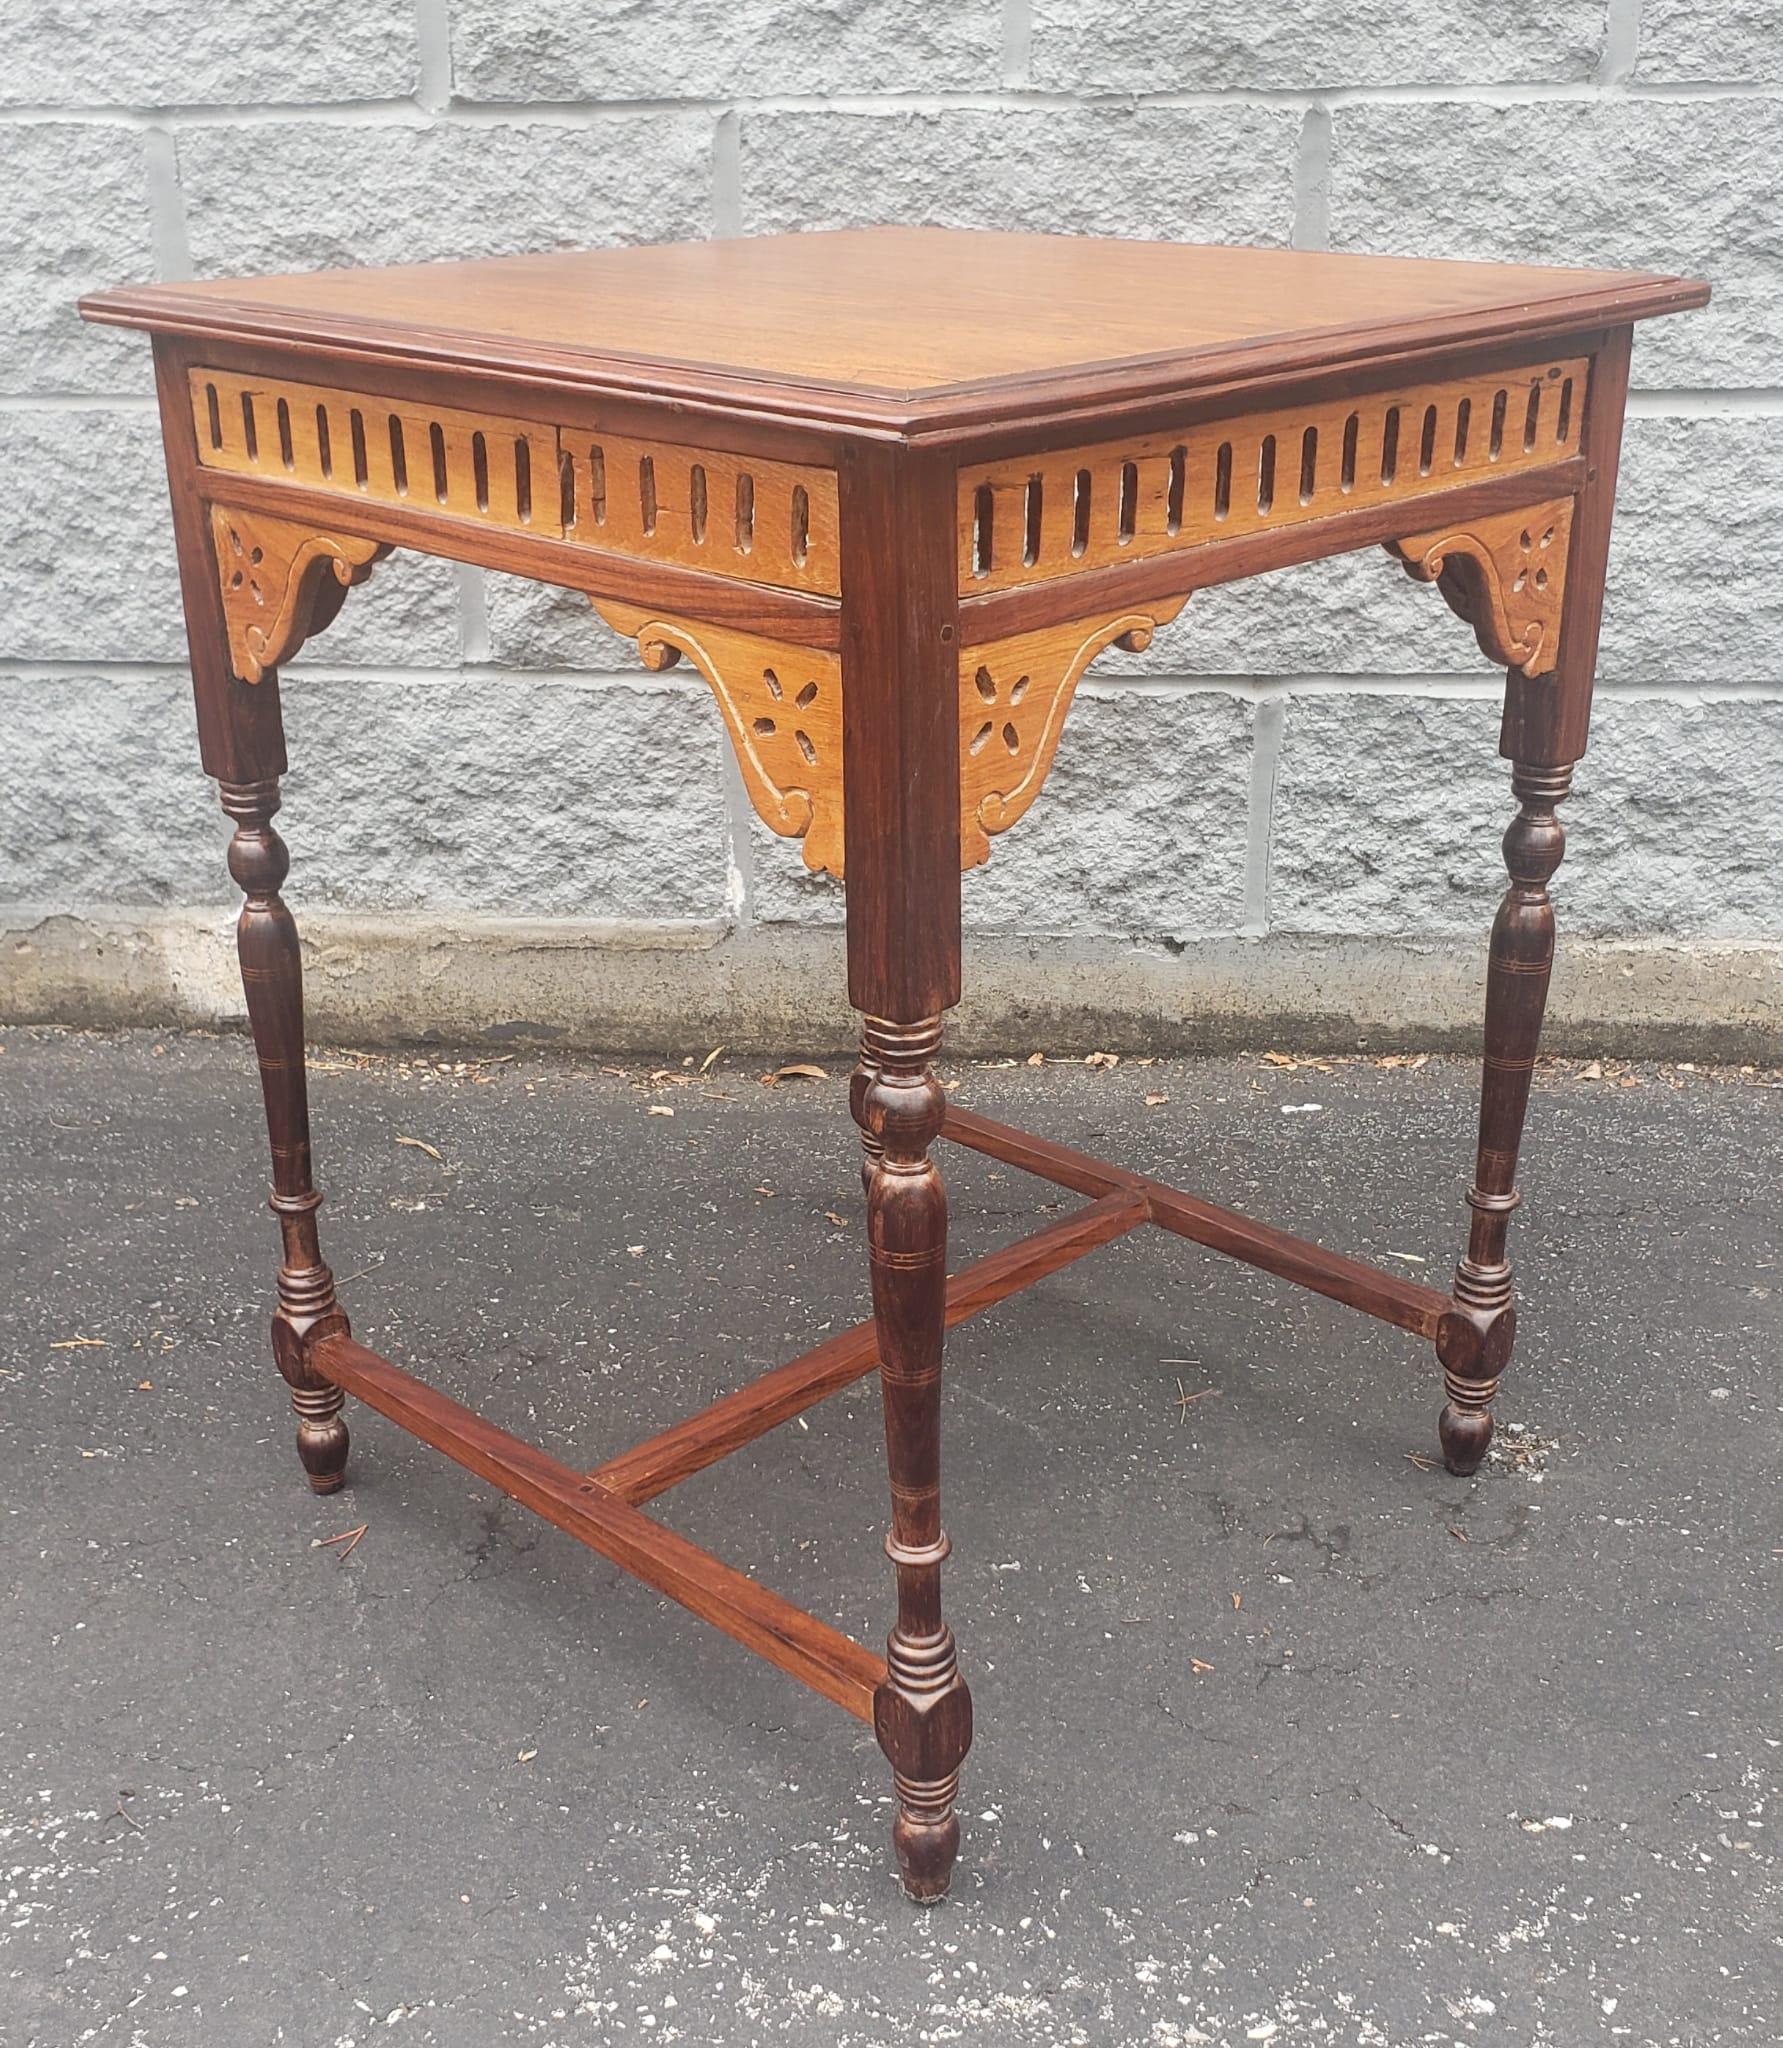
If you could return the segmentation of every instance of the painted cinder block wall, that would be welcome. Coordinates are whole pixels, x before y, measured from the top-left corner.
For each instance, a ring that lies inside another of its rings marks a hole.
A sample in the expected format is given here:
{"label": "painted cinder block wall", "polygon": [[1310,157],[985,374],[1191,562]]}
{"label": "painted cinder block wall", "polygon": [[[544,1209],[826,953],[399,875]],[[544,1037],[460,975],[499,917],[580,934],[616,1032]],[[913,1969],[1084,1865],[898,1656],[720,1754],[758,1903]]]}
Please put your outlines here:
{"label": "painted cinder block wall", "polygon": [[[76,322],[79,292],[121,281],[902,220],[1674,269],[1711,278],[1714,306],[1640,333],[1593,742],[1570,811],[1554,1042],[1767,1050],[1783,1045],[1783,433],[1783,7],[1778,0],[1461,0],[1413,25],[1395,6],[1088,0],[355,0],[116,8],[100,0],[45,0],[11,16],[0,62],[0,475],[0,1016],[203,1021],[236,1015],[222,818],[197,765],[145,343]],[[1443,605],[1374,552],[1198,596],[1144,658],[1106,658],[1079,697],[1049,789],[965,888],[976,970],[956,1043],[1191,1043],[1297,1031],[1303,1039],[1439,1038],[1471,1027],[1510,803],[1495,738],[1500,683]],[[341,1036],[526,1030],[621,1043],[835,1041],[844,1031],[835,892],[754,821],[699,679],[648,675],[577,599],[481,572],[396,556],[287,673],[287,832],[318,1028]]]}

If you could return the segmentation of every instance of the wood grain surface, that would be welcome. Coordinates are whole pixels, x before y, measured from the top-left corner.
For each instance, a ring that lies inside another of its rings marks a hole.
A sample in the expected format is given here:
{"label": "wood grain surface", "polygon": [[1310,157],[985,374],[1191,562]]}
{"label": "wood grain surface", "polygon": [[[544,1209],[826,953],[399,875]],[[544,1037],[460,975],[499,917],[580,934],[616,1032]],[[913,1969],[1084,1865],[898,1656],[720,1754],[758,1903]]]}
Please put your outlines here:
{"label": "wood grain surface", "polygon": [[[348,1392],[867,1722],[892,1768],[898,1862],[914,1897],[945,1892],[959,1844],[956,1798],[973,1708],[942,1602],[941,1387],[948,1327],[1146,1222],[1435,1342],[1448,1395],[1439,1433],[1453,1472],[1479,1466],[1516,1326],[1506,1232],[1555,936],[1548,886],[1565,842],[1556,816],[1588,728],[1633,320],[1706,302],[1706,286],[1673,277],[1035,236],[892,229],[122,289],[83,301],[87,318],[151,328],[203,759],[236,826],[229,865],[244,894],[238,949],[264,1094],[283,1251],[273,1335],[312,1485],[342,1483]],[[564,584],[588,594],[657,668],[686,657],[711,684],[758,812],[833,874],[845,865],[849,995],[864,1024],[849,1104],[860,1130],[874,1317],[582,1476],[355,1343],[318,1243],[304,1076],[300,948],[280,890],[289,861],[272,823],[285,761],[276,662],[332,618],[348,588],[392,545]],[[1440,589],[1509,671],[1501,738],[1519,808],[1503,844],[1511,882],[1491,936],[1481,1111],[1468,1247],[1448,1293],[1315,1245],[1198,1196],[950,1105],[932,1066],[961,986],[960,870],[1031,805],[1056,754],[1077,679],[1103,645],[1138,647],[1197,588],[1379,543]],[[877,1365],[881,1376],[897,1606],[884,1660],[641,1513],[637,1505]],[[950,1279],[940,1136],[1084,1194],[1090,1205]]]}
{"label": "wood grain surface", "polygon": [[555,375],[663,396],[872,424],[937,424],[1043,409],[1094,387],[1198,387],[1245,361],[1255,368],[1327,367],[1396,350],[1613,324],[1707,302],[1707,288],[1690,280],[1639,273],[916,228],[870,229],[118,289],[82,301],[86,318],[181,332],[446,361],[497,373]]}
{"label": "wood grain surface", "polygon": [[533,1511],[858,1717],[871,1719],[873,1694],[886,1668],[875,1654],[612,1495],[605,1487],[512,1435],[344,1335],[317,1345],[317,1363],[328,1379]]}

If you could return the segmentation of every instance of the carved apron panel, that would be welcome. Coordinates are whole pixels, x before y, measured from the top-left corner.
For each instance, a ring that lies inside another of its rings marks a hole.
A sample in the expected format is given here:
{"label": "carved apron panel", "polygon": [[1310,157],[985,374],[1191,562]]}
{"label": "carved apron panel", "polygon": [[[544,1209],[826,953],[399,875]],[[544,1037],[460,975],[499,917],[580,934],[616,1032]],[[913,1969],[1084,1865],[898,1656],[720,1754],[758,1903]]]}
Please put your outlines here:
{"label": "carved apron panel", "polygon": [[672,564],[761,585],[833,596],[839,591],[837,485],[834,470],[417,402],[410,398],[199,368],[189,374],[199,462],[206,469],[336,493],[345,500],[409,507],[482,526],[551,538],[644,561]]}
{"label": "carved apron panel", "polygon": [[1580,450],[1590,360],[1583,355],[1534,366],[1195,421],[1177,430],[971,465],[960,472],[957,499],[960,593],[971,596],[1063,578],[1423,496],[1564,461]]}

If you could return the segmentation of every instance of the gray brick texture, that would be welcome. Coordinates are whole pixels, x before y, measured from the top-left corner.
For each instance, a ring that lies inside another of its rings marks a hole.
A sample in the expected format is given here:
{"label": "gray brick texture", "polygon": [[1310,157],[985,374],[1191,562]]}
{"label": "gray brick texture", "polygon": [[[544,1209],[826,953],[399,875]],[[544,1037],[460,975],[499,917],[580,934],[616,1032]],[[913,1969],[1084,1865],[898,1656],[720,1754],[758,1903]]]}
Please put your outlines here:
{"label": "gray brick texture", "polygon": [[[198,771],[146,346],[75,319],[78,295],[103,283],[897,221],[1639,266],[1707,275],[1715,304],[1639,338],[1592,743],[1566,814],[1573,840],[1556,887],[1565,932],[1680,945],[1783,944],[1783,583],[1774,566],[1783,492],[1783,32],[1775,0],[1555,0],[1539,16],[1503,0],[1465,0],[1423,25],[1383,0],[1330,8],[1063,0],[377,0],[140,7],[60,0],[12,11],[0,75],[0,443],[0,899],[86,913],[227,901],[222,822]],[[1496,747],[1497,681],[1442,603],[1374,551],[1199,595],[1144,656],[1106,655],[1081,687],[1047,791],[964,889],[974,931],[1173,948],[1207,937],[1482,939],[1503,880],[1496,847],[1511,805]],[[293,895],[344,909],[713,922],[748,940],[838,921],[839,893],[752,818],[706,689],[686,669],[654,678],[576,595],[398,555],[287,673]]]}

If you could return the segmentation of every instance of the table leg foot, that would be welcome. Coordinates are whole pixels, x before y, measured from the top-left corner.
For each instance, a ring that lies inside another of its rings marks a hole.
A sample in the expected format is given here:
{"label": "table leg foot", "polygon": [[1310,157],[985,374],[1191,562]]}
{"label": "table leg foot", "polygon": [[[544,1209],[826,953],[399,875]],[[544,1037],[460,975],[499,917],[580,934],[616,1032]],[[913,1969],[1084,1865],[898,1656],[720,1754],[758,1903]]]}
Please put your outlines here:
{"label": "table leg foot", "polygon": [[1468,1477],[1474,1474],[1483,1460],[1495,1434],[1495,1422],[1490,1408],[1464,1408],[1452,1401],[1444,1406],[1439,1419],[1439,1437],[1446,1468],[1455,1476]]}
{"label": "table leg foot", "polygon": [[891,1765],[898,1806],[892,1838],[905,1892],[915,1901],[930,1904],[946,1895],[960,1844],[960,1828],[955,1808],[961,1763],[973,1736],[970,1692],[959,1675],[953,1634],[944,1625],[927,1638],[912,1639],[895,1630],[888,1644],[888,1677],[875,1696],[875,1733]]}
{"label": "table leg foot", "polygon": [[1511,1276],[1508,1264],[1483,1271],[1464,1259],[1456,1277],[1457,1300],[1443,1316],[1437,1335],[1438,1356],[1443,1365],[1447,1400],[1439,1421],[1439,1436],[1446,1466],[1457,1476],[1472,1476],[1484,1459],[1495,1434],[1493,1405],[1511,1356],[1517,1317],[1510,1299]]}
{"label": "table leg foot", "polygon": [[343,1486],[350,1443],[349,1432],[342,1416],[345,1396],[338,1387],[323,1385],[312,1388],[294,1388],[290,1399],[298,1421],[296,1436],[298,1456],[313,1491],[322,1496],[338,1491]]}
{"label": "table leg foot", "polygon": [[936,1784],[919,1784],[894,1773],[894,1784],[899,1800],[899,1812],[893,1828],[893,1840],[905,1893],[915,1904],[935,1904],[946,1896],[960,1843],[960,1825],[952,1806],[957,1792],[959,1772],[955,1771]]}
{"label": "table leg foot", "polygon": [[308,1197],[273,1198],[272,1205],[287,1233],[287,1257],[278,1274],[279,1306],[270,1326],[274,1359],[289,1387],[291,1408],[296,1420],[296,1451],[311,1488],[318,1494],[334,1493],[343,1486],[351,1439],[343,1415],[345,1392],[324,1378],[312,1362],[315,1346],[326,1336],[351,1336],[350,1324],[334,1299],[332,1274],[316,1249],[314,1213],[322,1198],[313,1192]]}

